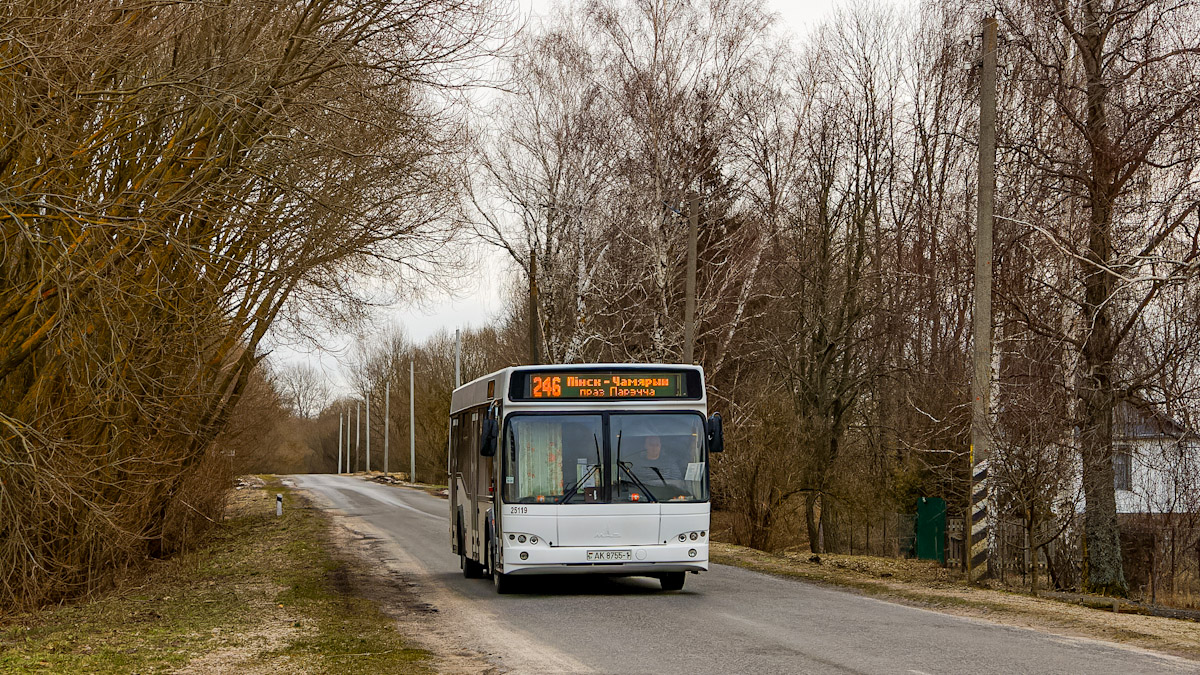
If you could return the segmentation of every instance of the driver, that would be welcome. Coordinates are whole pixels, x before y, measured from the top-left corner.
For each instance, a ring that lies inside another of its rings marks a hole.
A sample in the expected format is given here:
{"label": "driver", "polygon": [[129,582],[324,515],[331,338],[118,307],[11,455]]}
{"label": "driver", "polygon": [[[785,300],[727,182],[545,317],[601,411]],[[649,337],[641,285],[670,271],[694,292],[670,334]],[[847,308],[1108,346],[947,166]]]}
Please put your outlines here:
{"label": "driver", "polygon": [[664,483],[668,480],[683,480],[683,472],[677,463],[669,461],[667,457],[662,455],[662,445],[660,437],[656,435],[644,436],[644,446],[642,451],[637,457],[635,467],[638,477],[645,481],[652,481]]}

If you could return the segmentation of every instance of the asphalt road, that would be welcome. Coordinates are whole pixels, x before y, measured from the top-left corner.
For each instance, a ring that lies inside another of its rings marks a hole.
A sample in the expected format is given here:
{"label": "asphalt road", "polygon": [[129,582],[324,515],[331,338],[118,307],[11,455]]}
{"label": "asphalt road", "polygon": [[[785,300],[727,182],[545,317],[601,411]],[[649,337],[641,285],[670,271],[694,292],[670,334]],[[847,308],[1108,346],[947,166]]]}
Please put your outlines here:
{"label": "asphalt road", "polygon": [[448,544],[447,502],[422,492],[376,484],[346,476],[306,475],[291,477],[321,504],[346,516],[346,525],[380,541],[385,562],[403,573],[423,599],[437,609],[442,640],[484,652],[497,665],[511,672],[693,673],[869,673],[930,674],[955,673],[1198,673],[1200,664],[1101,641],[1059,636],[904,606],[802,582],[715,564],[708,573],[689,575],[683,592],[662,593],[656,580],[640,578],[538,577],[524,583],[518,595],[497,596],[490,581],[464,579]]}

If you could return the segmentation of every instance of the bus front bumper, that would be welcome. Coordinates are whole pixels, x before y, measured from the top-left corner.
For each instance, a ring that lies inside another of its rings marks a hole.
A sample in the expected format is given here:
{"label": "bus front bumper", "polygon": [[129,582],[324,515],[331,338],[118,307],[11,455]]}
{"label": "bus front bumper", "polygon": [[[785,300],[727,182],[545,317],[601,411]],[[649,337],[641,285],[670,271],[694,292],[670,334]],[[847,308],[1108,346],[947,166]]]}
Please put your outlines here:
{"label": "bus front bumper", "polygon": [[[640,546],[552,547],[544,545],[524,546],[516,545],[504,547],[502,568],[505,574],[518,575],[551,574],[584,574],[649,575],[671,572],[694,572],[707,571],[709,567],[707,542],[689,542],[676,544]],[[629,552],[629,560],[589,560],[588,552]],[[527,553],[527,559],[521,559],[521,553]]]}

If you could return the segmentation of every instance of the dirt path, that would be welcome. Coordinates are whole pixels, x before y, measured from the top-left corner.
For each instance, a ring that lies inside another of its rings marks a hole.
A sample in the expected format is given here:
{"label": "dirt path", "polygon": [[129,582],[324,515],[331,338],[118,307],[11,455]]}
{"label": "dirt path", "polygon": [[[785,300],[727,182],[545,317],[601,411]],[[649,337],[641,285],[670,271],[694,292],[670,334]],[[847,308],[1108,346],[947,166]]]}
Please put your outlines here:
{"label": "dirt path", "polygon": [[404,637],[432,653],[436,672],[453,674],[480,673],[530,673],[589,672],[587,668],[569,656],[531,640],[524,634],[510,629],[490,614],[481,612],[471,600],[446,588],[428,569],[385,534],[362,519],[333,511],[329,535],[340,555],[352,562],[351,582],[355,592],[376,602],[384,612],[394,619]]}

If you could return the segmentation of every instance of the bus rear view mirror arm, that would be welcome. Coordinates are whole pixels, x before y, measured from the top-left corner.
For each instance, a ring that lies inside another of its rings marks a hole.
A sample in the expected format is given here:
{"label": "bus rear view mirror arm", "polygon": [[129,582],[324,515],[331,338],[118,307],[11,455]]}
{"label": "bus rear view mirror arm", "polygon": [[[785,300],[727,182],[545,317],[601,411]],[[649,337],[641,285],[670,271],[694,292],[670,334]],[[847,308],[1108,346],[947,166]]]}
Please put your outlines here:
{"label": "bus rear view mirror arm", "polygon": [[708,449],[709,453],[718,453],[723,452],[724,448],[722,419],[720,413],[713,413],[708,420],[707,427],[707,433]]}

